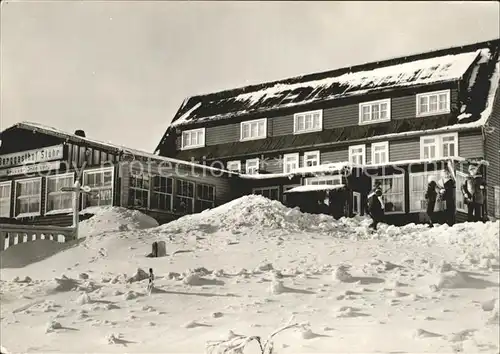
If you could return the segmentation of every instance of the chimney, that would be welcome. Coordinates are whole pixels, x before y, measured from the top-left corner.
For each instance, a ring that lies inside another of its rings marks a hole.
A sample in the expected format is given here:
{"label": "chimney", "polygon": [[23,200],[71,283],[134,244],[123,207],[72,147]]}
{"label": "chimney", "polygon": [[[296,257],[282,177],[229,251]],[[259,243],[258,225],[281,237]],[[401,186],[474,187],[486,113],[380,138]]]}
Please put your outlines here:
{"label": "chimney", "polygon": [[74,135],[79,136],[85,138],[86,136],[85,131],[83,130],[76,130],[74,133]]}

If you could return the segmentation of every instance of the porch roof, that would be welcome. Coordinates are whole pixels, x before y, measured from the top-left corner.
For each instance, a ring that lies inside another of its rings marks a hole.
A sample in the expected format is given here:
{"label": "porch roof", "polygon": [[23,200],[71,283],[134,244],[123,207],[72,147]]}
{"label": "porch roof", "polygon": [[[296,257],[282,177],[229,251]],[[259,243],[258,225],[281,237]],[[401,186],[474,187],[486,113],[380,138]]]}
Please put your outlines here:
{"label": "porch roof", "polygon": [[284,192],[285,193],[306,192],[318,191],[333,190],[344,188],[345,186],[344,184],[336,185],[328,185],[324,184],[326,185],[304,185],[296,187]]}

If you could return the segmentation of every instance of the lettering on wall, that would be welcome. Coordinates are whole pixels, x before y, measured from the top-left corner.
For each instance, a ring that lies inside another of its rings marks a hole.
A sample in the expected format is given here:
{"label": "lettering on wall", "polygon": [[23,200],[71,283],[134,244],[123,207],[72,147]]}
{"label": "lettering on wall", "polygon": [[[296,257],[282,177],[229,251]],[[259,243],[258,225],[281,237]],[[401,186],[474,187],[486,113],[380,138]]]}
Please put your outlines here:
{"label": "lettering on wall", "polygon": [[25,175],[42,172],[52,170],[56,170],[60,168],[61,161],[54,161],[50,162],[45,162],[38,164],[27,165],[14,167],[6,169],[0,170],[0,177],[6,176],[21,175]]}
{"label": "lettering on wall", "polygon": [[63,159],[63,145],[57,145],[39,149],[37,149],[19,152],[3,155],[0,156],[0,168],[4,168],[9,167],[22,165],[31,164]]}

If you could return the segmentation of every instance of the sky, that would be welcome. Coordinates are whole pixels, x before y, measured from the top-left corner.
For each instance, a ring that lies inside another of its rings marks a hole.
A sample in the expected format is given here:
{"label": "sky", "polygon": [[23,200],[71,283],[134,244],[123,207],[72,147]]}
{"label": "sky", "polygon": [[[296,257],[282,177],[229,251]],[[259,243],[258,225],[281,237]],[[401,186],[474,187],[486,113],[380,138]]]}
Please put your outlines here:
{"label": "sky", "polygon": [[212,92],[416,53],[492,39],[500,37],[500,6],[498,2],[321,2],[167,1],[4,1],[0,4],[0,45],[1,131],[20,121],[33,121],[71,132],[81,128],[91,138],[152,152],[185,98],[193,95]]}

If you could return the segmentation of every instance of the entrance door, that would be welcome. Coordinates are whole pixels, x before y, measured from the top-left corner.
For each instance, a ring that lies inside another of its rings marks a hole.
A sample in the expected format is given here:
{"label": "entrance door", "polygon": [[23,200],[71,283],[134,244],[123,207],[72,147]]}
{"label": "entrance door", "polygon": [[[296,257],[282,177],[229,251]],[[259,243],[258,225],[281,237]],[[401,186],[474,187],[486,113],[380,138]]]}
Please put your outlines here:
{"label": "entrance door", "polygon": [[356,215],[361,215],[361,193],[357,192],[353,192],[353,214]]}

